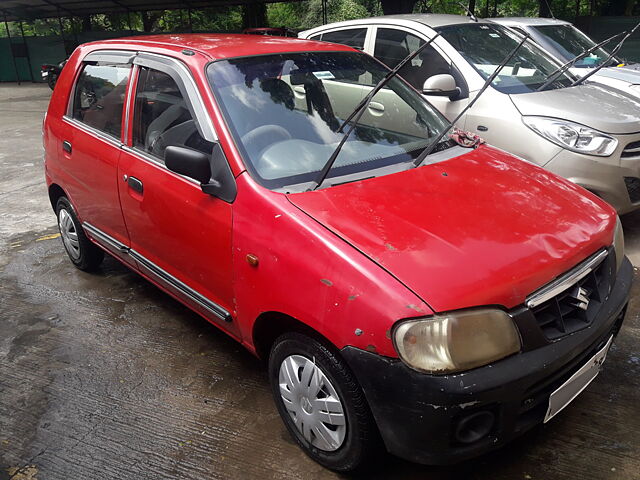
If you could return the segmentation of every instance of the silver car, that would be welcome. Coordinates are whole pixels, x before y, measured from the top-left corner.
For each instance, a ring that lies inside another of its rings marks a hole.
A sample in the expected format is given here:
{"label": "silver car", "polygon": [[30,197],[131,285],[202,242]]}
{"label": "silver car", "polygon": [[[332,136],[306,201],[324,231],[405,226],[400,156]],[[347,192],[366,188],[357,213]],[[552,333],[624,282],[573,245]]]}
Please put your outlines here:
{"label": "silver car", "polygon": [[[459,127],[479,134],[493,145],[563,176],[595,193],[610,203],[622,214],[640,207],[640,101],[622,91],[594,83],[569,87],[577,78],[570,72],[563,74],[540,92],[549,75],[561,65],[558,61],[531,41],[523,45],[473,107],[458,122]],[[393,68],[406,56],[437,35],[436,39],[399,72],[451,121],[476,94],[489,76],[522,39],[519,34],[503,26],[488,22],[475,22],[466,17],[453,15],[410,14],[355,20],[326,25],[299,33],[299,37],[345,44],[369,53]],[[387,122],[402,121],[403,112],[381,91],[369,105],[367,114],[385,118]]]}
{"label": "silver car", "polygon": [[[507,26],[523,34],[529,34],[533,40],[563,64],[596,45],[594,41],[567,21],[545,18],[511,17],[490,19],[493,22]],[[625,64],[621,58],[615,57],[611,60],[611,65],[601,69],[590,78],[591,80],[617,88],[637,97],[640,97],[640,63]],[[576,62],[570,71],[578,76],[582,76],[590,72],[608,58],[609,53],[620,39],[620,37],[602,48],[598,48],[591,54]]]}

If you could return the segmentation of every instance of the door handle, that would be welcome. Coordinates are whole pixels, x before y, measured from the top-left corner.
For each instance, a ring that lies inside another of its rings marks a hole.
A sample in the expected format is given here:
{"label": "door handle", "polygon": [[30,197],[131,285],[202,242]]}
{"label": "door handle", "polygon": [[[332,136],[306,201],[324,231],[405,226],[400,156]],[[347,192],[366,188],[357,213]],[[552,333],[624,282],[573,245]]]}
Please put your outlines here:
{"label": "door handle", "polygon": [[70,154],[72,151],[72,146],[70,142],[65,140],[65,141],[62,142],[62,146],[64,151]]}
{"label": "door handle", "polygon": [[368,106],[371,112],[375,115],[381,115],[383,114],[385,109],[384,105],[378,102],[370,102]]}
{"label": "door handle", "polygon": [[138,179],[134,177],[130,176],[129,176],[127,180],[127,183],[130,188],[137,192],[141,194],[143,193],[143,182]]}

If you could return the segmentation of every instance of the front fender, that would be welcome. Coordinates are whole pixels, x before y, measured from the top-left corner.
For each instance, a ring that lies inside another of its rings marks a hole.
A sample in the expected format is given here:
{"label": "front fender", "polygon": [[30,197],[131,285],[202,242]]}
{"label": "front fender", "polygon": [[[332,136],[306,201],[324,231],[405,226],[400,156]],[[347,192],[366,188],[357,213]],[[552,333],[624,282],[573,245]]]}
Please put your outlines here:
{"label": "front fender", "polygon": [[[273,311],[288,315],[302,322],[325,337],[338,348],[350,346],[397,358],[391,339],[391,327],[399,319],[428,315],[433,313],[426,304],[396,279],[357,250],[291,204],[284,195],[267,190],[255,183],[246,172],[238,177],[238,197],[234,203],[233,226],[234,288],[236,303],[236,315],[245,345],[254,351],[252,336],[253,324],[261,313]],[[253,255],[257,260],[257,265],[250,264],[247,255]]]}

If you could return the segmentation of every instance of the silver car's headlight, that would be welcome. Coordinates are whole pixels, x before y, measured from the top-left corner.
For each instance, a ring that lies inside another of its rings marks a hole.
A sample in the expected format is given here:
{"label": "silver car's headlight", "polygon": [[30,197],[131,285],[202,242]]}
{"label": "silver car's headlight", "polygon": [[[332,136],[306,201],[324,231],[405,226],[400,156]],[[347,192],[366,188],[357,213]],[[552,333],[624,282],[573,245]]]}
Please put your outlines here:
{"label": "silver car's headlight", "polygon": [[616,271],[619,271],[621,265],[625,255],[624,236],[622,225],[619,217],[617,217],[613,244],[616,256]]}
{"label": "silver car's headlight", "polygon": [[554,143],[562,147],[575,152],[591,155],[602,156],[609,156],[614,152],[618,144],[616,139],[604,133],[576,123],[559,119],[546,117],[526,116],[522,117],[524,123],[535,132]]}
{"label": "silver car's headlight", "polygon": [[412,368],[424,372],[442,374],[462,371],[485,365],[520,351],[521,347],[520,337],[511,317],[502,310],[485,308],[453,312],[420,319],[403,321],[396,325],[393,336],[394,344],[401,359]]}

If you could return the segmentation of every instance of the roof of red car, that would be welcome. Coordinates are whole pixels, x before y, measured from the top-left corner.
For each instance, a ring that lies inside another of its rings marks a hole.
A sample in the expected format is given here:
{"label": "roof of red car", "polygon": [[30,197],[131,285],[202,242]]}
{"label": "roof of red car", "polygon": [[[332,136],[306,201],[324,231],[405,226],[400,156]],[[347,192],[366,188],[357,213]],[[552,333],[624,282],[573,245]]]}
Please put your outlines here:
{"label": "roof of red car", "polygon": [[214,59],[218,59],[252,55],[257,55],[275,53],[311,51],[355,51],[351,47],[323,42],[292,38],[268,36],[262,36],[243,34],[166,34],[160,35],[138,36],[98,41],[93,44],[117,44],[129,46],[164,48],[175,51],[177,49],[187,49],[200,52]]}

